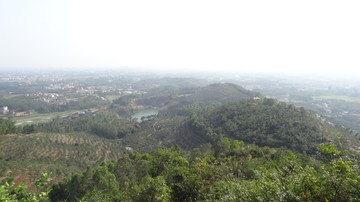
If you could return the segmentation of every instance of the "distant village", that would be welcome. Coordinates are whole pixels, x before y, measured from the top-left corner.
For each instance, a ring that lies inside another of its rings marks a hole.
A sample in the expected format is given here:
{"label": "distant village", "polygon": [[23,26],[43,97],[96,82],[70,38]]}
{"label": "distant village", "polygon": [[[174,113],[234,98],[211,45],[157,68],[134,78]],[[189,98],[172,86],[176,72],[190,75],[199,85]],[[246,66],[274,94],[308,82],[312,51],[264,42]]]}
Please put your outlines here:
{"label": "distant village", "polygon": [[[25,92],[17,91],[17,88],[11,89],[13,88],[8,89],[7,95],[14,97],[23,97],[27,99],[38,101],[44,103],[55,105],[65,105],[71,102],[90,97],[104,101],[111,101],[110,97],[119,97],[124,95],[139,94],[146,94],[145,89],[137,89],[130,83],[119,85],[113,85],[112,80],[108,79],[104,83],[108,83],[108,85],[104,84],[91,83],[91,79],[85,80],[86,84],[83,83],[75,78],[69,79],[65,79],[65,76],[53,75],[20,75],[13,74],[0,77],[1,82],[17,83],[22,86],[32,89],[32,92]],[[27,116],[35,113],[35,110],[17,111],[6,105],[0,105],[0,117],[18,117]]]}

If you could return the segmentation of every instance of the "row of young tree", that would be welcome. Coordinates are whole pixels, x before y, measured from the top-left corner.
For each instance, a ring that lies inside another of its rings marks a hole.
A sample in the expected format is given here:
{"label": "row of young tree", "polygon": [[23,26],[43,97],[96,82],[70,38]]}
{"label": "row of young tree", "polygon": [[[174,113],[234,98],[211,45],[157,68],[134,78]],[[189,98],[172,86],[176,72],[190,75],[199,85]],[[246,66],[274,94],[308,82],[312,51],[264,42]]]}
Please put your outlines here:
{"label": "row of young tree", "polygon": [[190,152],[184,152],[175,147],[166,150],[160,149],[148,154],[130,153],[121,157],[118,161],[105,163],[94,169],[89,169],[84,173],[76,175],[53,186],[49,194],[50,201],[77,201],[81,200],[92,201],[357,201],[360,196],[360,190],[358,162],[354,162],[344,156],[344,153],[337,150],[334,145],[324,144],[317,150],[322,161],[287,150],[265,147],[261,148],[253,145],[247,145],[240,141],[232,141],[225,139],[210,145],[204,145]]}

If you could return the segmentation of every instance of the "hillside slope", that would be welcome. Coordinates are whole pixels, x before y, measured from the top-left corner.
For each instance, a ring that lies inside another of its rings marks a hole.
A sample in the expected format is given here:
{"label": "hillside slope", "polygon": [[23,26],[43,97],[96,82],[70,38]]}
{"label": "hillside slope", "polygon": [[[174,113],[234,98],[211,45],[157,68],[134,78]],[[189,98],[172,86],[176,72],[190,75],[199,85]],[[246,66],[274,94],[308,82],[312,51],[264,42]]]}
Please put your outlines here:
{"label": "hillside slope", "polygon": [[[148,154],[141,154],[133,152],[123,156],[117,161],[103,164],[95,169],[89,169],[84,173],[74,175],[71,179],[67,179],[53,186],[49,196],[52,201],[78,201],[82,199],[89,201],[231,201],[358,201],[360,184],[357,179],[359,175],[358,162],[345,161],[334,154],[331,164],[317,161],[308,156],[282,149],[277,149],[266,147],[257,147],[253,145],[247,145],[240,141],[231,141],[225,139],[212,145],[207,144],[186,153],[175,147],[166,150],[160,149]],[[323,149],[332,148],[324,145]]]}
{"label": "hillside slope", "polygon": [[[335,140],[339,132],[325,121],[321,119],[318,115],[311,111],[271,99],[264,99],[260,100],[251,100],[228,104],[212,109],[206,109],[200,112],[193,114],[189,122],[194,132],[203,136],[211,140],[215,140],[224,137],[228,137],[239,140],[242,140],[248,143],[253,143],[260,146],[281,147],[286,147],[295,151],[314,153],[317,146],[321,143]],[[346,146],[345,141],[342,146]]]}
{"label": "hillside slope", "polygon": [[98,165],[103,162],[118,159],[124,151],[118,146],[117,142],[84,133],[65,133],[61,134],[57,133],[50,134],[44,133],[38,133],[26,135],[19,134],[3,135],[0,136],[0,177],[0,181],[5,177],[15,177],[15,180],[27,179],[30,181],[39,177],[43,172],[48,171],[53,172],[55,177],[60,179],[73,173],[83,171],[86,167]]}

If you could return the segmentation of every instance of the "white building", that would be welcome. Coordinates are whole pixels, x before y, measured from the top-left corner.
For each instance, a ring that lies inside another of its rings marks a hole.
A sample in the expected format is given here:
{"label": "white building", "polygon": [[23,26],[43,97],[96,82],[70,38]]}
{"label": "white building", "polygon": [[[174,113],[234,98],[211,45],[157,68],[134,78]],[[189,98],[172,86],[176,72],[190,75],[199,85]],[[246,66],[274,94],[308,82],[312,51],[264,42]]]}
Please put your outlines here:
{"label": "white building", "polygon": [[2,107],[2,111],[1,109],[2,114],[8,114],[9,112],[8,106],[6,106]]}

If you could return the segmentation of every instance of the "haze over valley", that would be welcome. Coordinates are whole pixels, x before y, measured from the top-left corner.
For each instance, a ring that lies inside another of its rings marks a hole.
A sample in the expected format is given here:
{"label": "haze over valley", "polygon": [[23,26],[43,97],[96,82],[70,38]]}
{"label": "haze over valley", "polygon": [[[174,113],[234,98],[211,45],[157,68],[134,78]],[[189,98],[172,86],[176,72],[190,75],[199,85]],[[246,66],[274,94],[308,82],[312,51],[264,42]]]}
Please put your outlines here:
{"label": "haze over valley", "polygon": [[0,2],[0,201],[252,201],[360,201],[360,192],[360,56],[359,1],[254,1],[249,2],[229,1],[115,1],[81,0],[73,1],[14,0]]}

